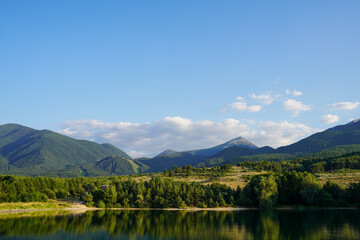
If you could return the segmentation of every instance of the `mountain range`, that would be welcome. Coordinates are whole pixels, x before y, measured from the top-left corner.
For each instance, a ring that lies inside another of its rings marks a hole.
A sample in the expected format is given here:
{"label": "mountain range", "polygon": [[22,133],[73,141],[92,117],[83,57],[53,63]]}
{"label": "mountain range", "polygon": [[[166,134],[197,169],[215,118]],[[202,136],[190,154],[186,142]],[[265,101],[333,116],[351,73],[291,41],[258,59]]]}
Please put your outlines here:
{"label": "mountain range", "polygon": [[144,172],[156,172],[176,166],[180,167],[185,164],[195,166],[215,166],[220,164],[229,163],[233,164],[239,161],[251,161],[268,160],[275,161],[292,159],[297,157],[324,151],[339,151],[339,149],[347,149],[351,151],[360,150],[360,140],[360,121],[356,120],[344,125],[340,125],[312,135],[293,144],[275,149],[267,146],[260,148],[244,138],[240,137],[231,140],[225,143],[211,148],[178,152],[171,150],[167,150],[152,158],[145,158],[133,159],[123,151],[110,144],[100,144],[90,141],[74,139],[48,130],[37,130],[16,124],[6,124],[0,126],[0,174],[9,174],[29,176],[36,176],[40,175],[65,177],[84,176],[104,176],[134,174]]}

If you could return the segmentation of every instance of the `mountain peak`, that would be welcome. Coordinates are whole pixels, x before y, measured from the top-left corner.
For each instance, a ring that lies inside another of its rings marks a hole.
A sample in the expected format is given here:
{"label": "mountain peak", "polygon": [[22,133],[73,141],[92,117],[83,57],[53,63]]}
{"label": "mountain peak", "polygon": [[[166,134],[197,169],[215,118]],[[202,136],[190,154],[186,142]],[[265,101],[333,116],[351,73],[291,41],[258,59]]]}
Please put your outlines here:
{"label": "mountain peak", "polygon": [[259,148],[256,145],[244,138],[240,136],[240,137],[235,138],[231,140],[230,140],[223,144],[224,147],[238,146],[250,148]]}
{"label": "mountain peak", "polygon": [[156,157],[170,155],[177,153],[177,151],[170,149],[168,149],[164,151],[157,155]]}
{"label": "mountain peak", "polygon": [[353,120],[346,125],[349,125],[360,122],[360,119],[355,119],[357,120]]}

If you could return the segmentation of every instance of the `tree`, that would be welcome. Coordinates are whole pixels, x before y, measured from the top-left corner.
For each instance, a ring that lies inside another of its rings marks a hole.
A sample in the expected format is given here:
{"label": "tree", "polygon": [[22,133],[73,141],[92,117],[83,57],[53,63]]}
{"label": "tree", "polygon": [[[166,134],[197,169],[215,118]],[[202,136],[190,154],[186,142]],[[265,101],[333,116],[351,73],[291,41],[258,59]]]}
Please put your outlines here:
{"label": "tree", "polygon": [[56,194],[50,189],[46,189],[42,192],[46,194],[48,198],[52,199],[56,199]]}
{"label": "tree", "polygon": [[117,200],[117,194],[116,190],[114,186],[110,186],[106,189],[104,197],[104,203],[110,206],[111,205],[115,204]]}
{"label": "tree", "polygon": [[187,207],[185,203],[182,198],[178,195],[176,198],[175,202],[175,206],[178,208],[185,208]]}
{"label": "tree", "polygon": [[259,201],[259,207],[265,209],[269,209],[274,207],[277,203],[277,199],[278,193],[277,184],[273,175],[269,175],[271,176],[264,176],[260,178],[257,185],[254,186],[254,190],[255,194]]}
{"label": "tree", "polygon": [[220,193],[219,193],[216,200],[219,206],[221,207],[225,207],[227,205],[224,199],[222,194]]}
{"label": "tree", "polygon": [[323,185],[323,189],[330,194],[333,199],[337,201],[341,198],[342,198],[345,192],[345,191],[344,187],[340,185],[330,181],[328,181]]}
{"label": "tree", "polygon": [[302,202],[308,205],[312,205],[316,204],[317,199],[319,192],[320,194],[321,186],[316,177],[311,174],[307,174],[301,179],[302,188],[300,192],[301,198],[302,198]]}
{"label": "tree", "polygon": [[93,197],[91,193],[86,192],[82,197],[82,201],[84,202],[86,206],[92,206],[94,204],[93,201]]}
{"label": "tree", "polygon": [[60,199],[63,199],[67,197],[68,196],[68,192],[66,192],[66,191],[62,189],[56,192],[56,197]]}
{"label": "tree", "polygon": [[246,186],[243,191],[244,197],[243,201],[245,205],[259,207],[264,209],[268,209],[274,207],[277,203],[278,191],[277,184],[273,175],[269,175],[267,176],[259,176],[261,177],[256,176],[252,178],[250,182]]}

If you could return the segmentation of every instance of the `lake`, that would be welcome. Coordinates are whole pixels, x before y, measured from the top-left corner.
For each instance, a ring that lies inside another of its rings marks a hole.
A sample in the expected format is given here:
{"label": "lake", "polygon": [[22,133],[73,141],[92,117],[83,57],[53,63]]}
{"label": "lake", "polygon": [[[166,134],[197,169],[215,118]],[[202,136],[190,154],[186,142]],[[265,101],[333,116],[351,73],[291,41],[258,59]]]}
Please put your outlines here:
{"label": "lake", "polygon": [[263,212],[256,210],[224,211],[175,211],[109,210],[89,211],[81,213],[61,212],[43,212],[0,215],[0,239],[12,240],[33,239],[50,239],[54,240],[81,239],[189,239],[317,239],[360,239],[360,210],[339,209],[337,210],[276,210],[268,212]]}

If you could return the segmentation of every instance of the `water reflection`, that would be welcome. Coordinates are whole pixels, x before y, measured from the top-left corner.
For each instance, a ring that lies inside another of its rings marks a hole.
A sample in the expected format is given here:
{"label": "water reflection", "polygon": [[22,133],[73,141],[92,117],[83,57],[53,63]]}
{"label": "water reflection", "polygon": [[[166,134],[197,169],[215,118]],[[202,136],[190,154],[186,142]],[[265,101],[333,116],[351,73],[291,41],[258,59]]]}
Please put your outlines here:
{"label": "water reflection", "polygon": [[112,211],[90,211],[79,214],[59,212],[29,214],[11,215],[0,215],[0,239],[7,239],[130,239],[263,239],[359,239],[360,233],[360,210],[282,210],[267,212],[261,212],[253,210],[226,212],[204,211],[193,212],[181,211]]}

